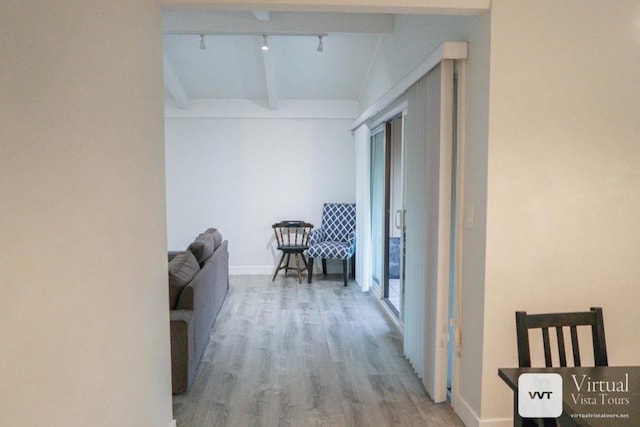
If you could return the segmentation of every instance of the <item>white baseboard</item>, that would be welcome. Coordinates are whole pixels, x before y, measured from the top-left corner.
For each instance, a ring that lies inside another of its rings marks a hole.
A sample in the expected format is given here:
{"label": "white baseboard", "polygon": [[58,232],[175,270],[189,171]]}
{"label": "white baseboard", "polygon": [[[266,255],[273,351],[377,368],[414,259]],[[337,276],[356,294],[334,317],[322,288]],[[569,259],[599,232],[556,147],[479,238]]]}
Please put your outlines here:
{"label": "white baseboard", "polygon": [[480,421],[480,426],[483,427],[510,427],[514,426],[512,418],[494,418],[492,419],[484,419]]}
{"label": "white baseboard", "polygon": [[[275,269],[275,265],[242,265],[240,266],[229,266],[229,275],[273,275]],[[327,274],[342,274],[342,265],[340,260],[327,260]],[[315,274],[320,274],[322,270],[321,262],[316,262],[313,269]]]}
{"label": "white baseboard", "polygon": [[177,427],[177,422],[174,418],[174,420],[172,420],[169,427]]}
{"label": "white baseboard", "polygon": [[250,265],[248,266],[229,266],[229,275],[272,275],[275,269],[272,265]]}
{"label": "white baseboard", "polygon": [[513,427],[513,422],[511,418],[481,419],[463,398],[458,394],[454,394],[452,398],[452,406],[454,410],[466,427]]}
{"label": "white baseboard", "polygon": [[452,406],[454,410],[458,416],[463,422],[466,427],[480,427],[480,420],[476,413],[460,395],[455,392],[452,396]]}

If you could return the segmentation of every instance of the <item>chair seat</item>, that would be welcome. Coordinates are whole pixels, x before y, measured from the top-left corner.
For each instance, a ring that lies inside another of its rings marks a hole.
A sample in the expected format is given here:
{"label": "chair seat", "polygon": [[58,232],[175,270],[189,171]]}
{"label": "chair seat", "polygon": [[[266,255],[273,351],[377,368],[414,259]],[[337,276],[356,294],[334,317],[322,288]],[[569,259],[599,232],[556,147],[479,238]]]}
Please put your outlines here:
{"label": "chair seat", "polygon": [[348,242],[320,242],[312,246],[308,251],[308,256],[313,257],[333,259],[346,259],[353,255],[351,247]]}
{"label": "chair seat", "polygon": [[289,252],[291,253],[296,252],[301,253],[307,250],[309,246],[291,245],[281,245],[283,246],[278,246],[277,249],[282,251],[285,252]]}

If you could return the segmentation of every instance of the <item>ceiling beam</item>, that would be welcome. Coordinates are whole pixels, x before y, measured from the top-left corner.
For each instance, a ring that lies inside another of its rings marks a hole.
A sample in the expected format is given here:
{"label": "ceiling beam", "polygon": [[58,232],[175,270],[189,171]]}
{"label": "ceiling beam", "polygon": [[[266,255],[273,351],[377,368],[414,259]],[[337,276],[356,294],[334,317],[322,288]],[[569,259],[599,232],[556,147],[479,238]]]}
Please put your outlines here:
{"label": "ceiling beam", "polygon": [[259,8],[263,10],[278,11],[317,12],[365,13],[422,14],[447,14],[464,15],[479,14],[490,10],[492,0],[362,0],[160,0],[159,2],[165,9],[208,9],[213,10],[236,11],[240,10],[249,11]]}
{"label": "ceiling beam", "polygon": [[277,87],[276,74],[275,61],[273,57],[272,47],[268,50],[262,50],[262,54],[265,74],[266,88],[267,89],[268,105],[270,110],[278,110]]}
{"label": "ceiling beam", "polygon": [[183,87],[175,72],[174,68],[170,62],[165,51],[163,54],[164,82],[167,89],[174,99],[177,107],[183,110],[189,110],[189,100]]}
{"label": "ceiling beam", "polygon": [[262,22],[266,22],[270,21],[270,12],[268,11],[252,11],[253,14],[257,20]]}
{"label": "ceiling beam", "polygon": [[269,13],[269,21],[263,21],[252,19],[246,19],[250,16],[247,12],[229,13],[221,13],[213,11],[173,10],[164,10],[163,15],[163,34],[238,34],[291,33],[376,33],[383,34],[393,33],[394,15],[380,14],[357,14],[323,13],[304,14],[283,12],[277,13]]}

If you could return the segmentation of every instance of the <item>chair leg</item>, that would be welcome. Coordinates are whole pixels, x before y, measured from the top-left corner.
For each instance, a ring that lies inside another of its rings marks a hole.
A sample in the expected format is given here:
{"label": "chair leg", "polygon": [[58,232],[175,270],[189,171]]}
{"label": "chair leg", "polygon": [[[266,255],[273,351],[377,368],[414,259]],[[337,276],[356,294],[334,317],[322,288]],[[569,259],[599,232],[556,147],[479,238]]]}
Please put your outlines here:
{"label": "chair leg", "polygon": [[314,258],[313,257],[309,257],[307,263],[308,280],[308,284],[310,284],[312,283],[313,265]]}
{"label": "chair leg", "polygon": [[286,263],[284,269],[285,267],[285,277],[288,273],[288,272],[290,261],[290,253],[287,253],[286,259]]}
{"label": "chair leg", "polygon": [[277,275],[281,268],[280,268],[285,257],[285,253],[283,253],[281,257],[277,267],[275,271],[273,276],[272,281],[274,281]]}
{"label": "chair leg", "polygon": [[327,263],[325,258],[323,258],[322,261],[322,271],[324,276],[328,275],[327,274]]}
{"label": "chair leg", "polygon": [[299,283],[301,284],[302,282],[300,265],[299,258],[299,254],[297,253],[294,254],[295,258],[296,270]]}
{"label": "chair leg", "polygon": [[343,270],[344,286],[346,286],[349,284],[347,283],[348,277],[348,273],[349,267],[348,269],[349,261],[348,259],[344,259],[343,262]]}
{"label": "chair leg", "polygon": [[351,269],[350,276],[352,280],[355,280],[355,272],[356,268],[355,257],[355,253],[351,258]]}

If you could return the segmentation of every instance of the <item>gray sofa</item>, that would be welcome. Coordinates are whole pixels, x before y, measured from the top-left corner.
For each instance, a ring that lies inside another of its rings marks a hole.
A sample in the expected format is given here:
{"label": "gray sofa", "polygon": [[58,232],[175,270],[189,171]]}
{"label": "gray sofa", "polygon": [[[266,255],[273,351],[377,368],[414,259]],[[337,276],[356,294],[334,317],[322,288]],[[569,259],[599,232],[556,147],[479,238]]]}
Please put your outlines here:
{"label": "gray sofa", "polygon": [[169,295],[172,375],[172,390],[174,394],[185,392],[193,382],[198,364],[209,341],[212,326],[225,299],[229,286],[228,263],[228,242],[223,240],[221,234],[215,229],[208,229],[194,240],[185,251],[169,253]]}

